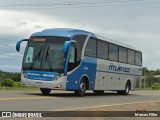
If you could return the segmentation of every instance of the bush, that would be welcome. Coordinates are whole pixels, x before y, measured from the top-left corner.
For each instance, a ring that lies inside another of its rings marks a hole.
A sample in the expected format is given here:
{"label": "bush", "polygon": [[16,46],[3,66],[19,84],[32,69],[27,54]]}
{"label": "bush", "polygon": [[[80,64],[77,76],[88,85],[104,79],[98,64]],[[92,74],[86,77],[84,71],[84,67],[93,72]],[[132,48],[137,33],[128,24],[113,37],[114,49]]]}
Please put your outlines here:
{"label": "bush", "polygon": [[151,88],[154,89],[158,89],[156,90],[160,89],[160,83],[155,82],[157,83],[152,83]]}
{"label": "bush", "polygon": [[13,87],[22,87],[21,82],[14,82]]}
{"label": "bush", "polygon": [[14,81],[10,79],[5,79],[1,81],[1,86],[6,87],[13,87],[14,83]]}

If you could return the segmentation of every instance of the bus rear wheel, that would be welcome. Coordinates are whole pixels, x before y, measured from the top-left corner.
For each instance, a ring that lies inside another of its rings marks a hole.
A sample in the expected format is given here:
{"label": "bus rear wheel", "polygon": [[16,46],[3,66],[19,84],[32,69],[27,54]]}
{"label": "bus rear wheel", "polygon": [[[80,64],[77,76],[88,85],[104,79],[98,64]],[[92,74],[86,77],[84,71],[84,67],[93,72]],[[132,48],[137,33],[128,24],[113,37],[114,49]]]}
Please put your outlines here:
{"label": "bus rear wheel", "polygon": [[85,95],[87,85],[85,79],[82,79],[80,85],[80,89],[75,91],[75,95],[82,97]]}
{"label": "bus rear wheel", "polygon": [[93,90],[94,93],[99,95],[104,93],[104,90]]}
{"label": "bus rear wheel", "polygon": [[125,86],[125,90],[117,91],[117,94],[122,95],[128,95],[129,94],[130,86],[129,82],[127,82]]}
{"label": "bus rear wheel", "polygon": [[40,92],[41,91],[43,95],[49,95],[51,91],[51,89],[44,88],[40,88]]}

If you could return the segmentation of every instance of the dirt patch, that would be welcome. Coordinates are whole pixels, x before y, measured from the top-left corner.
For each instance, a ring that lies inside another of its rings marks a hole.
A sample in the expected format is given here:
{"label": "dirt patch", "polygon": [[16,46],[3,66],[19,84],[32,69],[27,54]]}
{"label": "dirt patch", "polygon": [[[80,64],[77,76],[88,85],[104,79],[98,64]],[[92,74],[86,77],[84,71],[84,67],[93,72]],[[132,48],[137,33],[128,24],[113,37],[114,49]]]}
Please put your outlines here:
{"label": "dirt patch", "polygon": [[100,107],[92,108],[84,109],[82,110],[91,111],[160,111],[160,102],[147,102],[143,103],[138,103],[132,104],[118,105],[108,106]]}
{"label": "dirt patch", "polygon": [[[100,107],[91,108],[83,109],[79,109],[75,111],[94,111],[93,114],[97,114],[96,113],[95,111],[99,112],[108,111],[160,111],[160,102],[146,102],[144,103],[127,104],[125,105],[116,105]],[[159,117],[116,117],[112,116],[114,117],[63,117],[41,118],[35,119],[37,118],[33,118],[33,120],[45,120],[43,119],[48,120],[159,120]],[[26,120],[28,119],[24,119],[22,120]],[[127,115],[127,112],[126,113]]]}

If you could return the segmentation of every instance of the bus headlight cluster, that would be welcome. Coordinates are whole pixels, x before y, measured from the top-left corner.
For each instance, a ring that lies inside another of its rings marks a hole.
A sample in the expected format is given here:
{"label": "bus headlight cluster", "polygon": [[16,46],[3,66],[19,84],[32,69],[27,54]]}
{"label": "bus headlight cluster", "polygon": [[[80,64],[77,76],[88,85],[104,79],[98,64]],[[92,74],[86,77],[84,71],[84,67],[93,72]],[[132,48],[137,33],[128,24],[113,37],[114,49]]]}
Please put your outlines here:
{"label": "bus headlight cluster", "polygon": [[58,75],[53,79],[58,80],[58,78],[61,76]]}
{"label": "bus headlight cluster", "polygon": [[65,75],[62,74],[60,74],[54,77],[54,80],[57,80],[61,77]]}

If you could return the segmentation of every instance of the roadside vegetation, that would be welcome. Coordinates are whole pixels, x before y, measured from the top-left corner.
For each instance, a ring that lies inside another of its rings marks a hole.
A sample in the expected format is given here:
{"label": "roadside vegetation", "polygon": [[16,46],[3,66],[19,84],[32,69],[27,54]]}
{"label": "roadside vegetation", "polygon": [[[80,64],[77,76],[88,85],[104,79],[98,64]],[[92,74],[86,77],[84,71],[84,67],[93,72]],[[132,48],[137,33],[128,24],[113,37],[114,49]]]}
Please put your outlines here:
{"label": "roadside vegetation", "polygon": [[[23,90],[27,89],[32,90],[37,90],[37,88],[32,87],[28,87],[22,86],[20,81],[21,75],[20,73],[14,72],[5,72],[0,70],[0,90]],[[143,80],[142,78],[141,85],[141,90],[160,90],[160,69],[154,70],[156,71],[150,70],[148,70],[145,66],[143,69],[144,73]]]}
{"label": "roadside vegetation", "polygon": [[152,90],[160,90],[160,69],[155,70],[157,71],[149,70],[145,67],[144,69],[143,67],[144,74],[143,78],[141,84],[142,82],[141,89]]}
{"label": "roadside vegetation", "polygon": [[21,77],[21,74],[16,72],[5,72],[0,70],[0,90],[36,90],[37,88],[32,87],[28,87],[22,86],[20,81]]}

